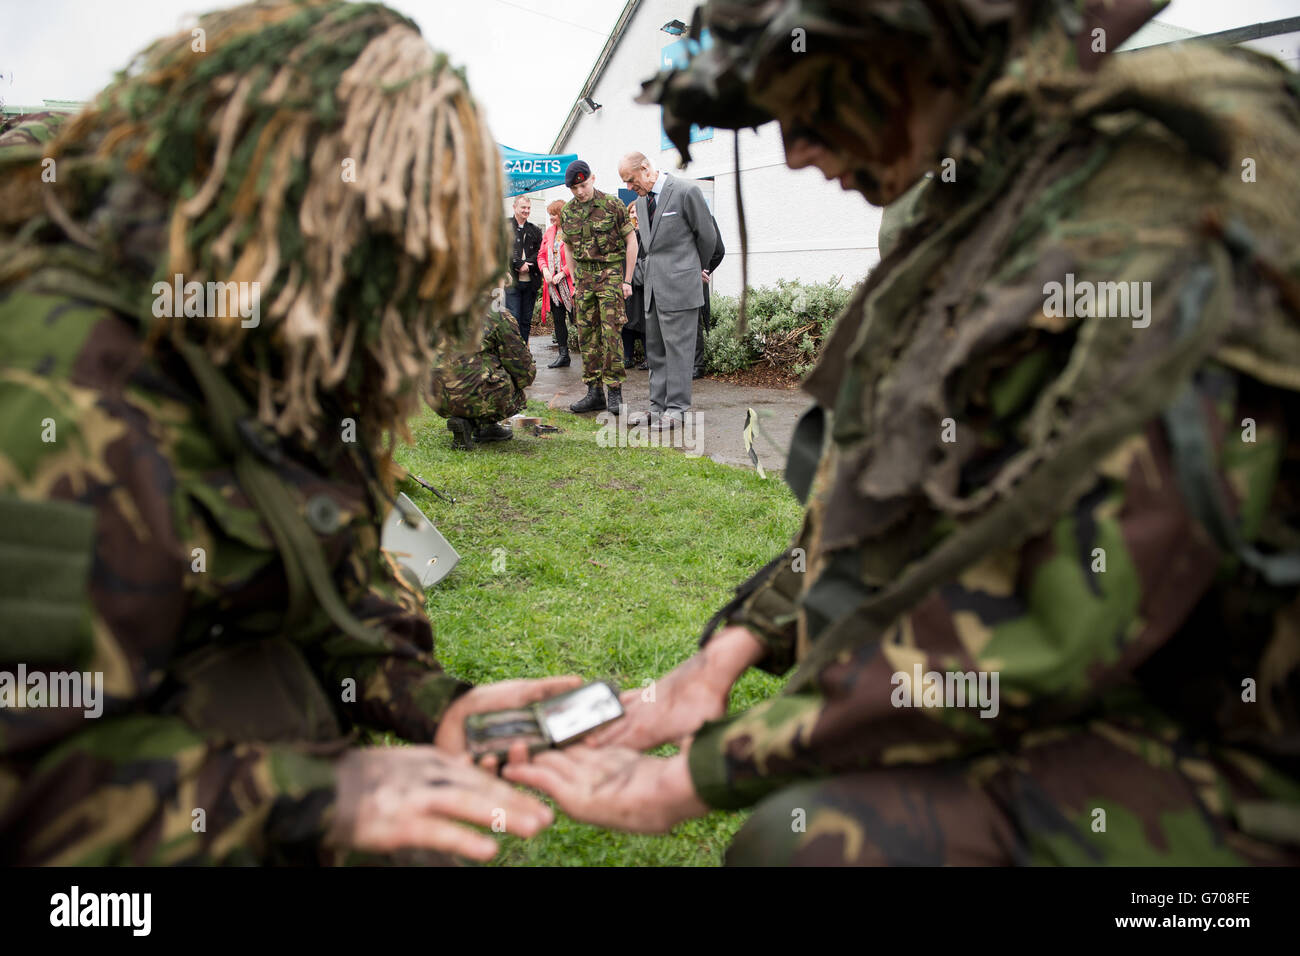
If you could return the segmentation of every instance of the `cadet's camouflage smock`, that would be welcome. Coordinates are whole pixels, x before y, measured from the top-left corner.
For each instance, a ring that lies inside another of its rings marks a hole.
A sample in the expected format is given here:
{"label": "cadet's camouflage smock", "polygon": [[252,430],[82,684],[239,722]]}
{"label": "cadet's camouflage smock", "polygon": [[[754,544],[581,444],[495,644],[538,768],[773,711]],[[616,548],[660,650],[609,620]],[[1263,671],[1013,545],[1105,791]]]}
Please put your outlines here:
{"label": "cadet's camouflage smock", "polygon": [[561,240],[567,243],[573,255],[576,277],[580,280],[585,277],[593,281],[603,278],[614,278],[618,284],[623,280],[623,267],[626,262],[626,238],[634,229],[625,204],[616,196],[594,189],[592,199],[584,203],[574,198],[569,200],[561,210],[559,229]]}
{"label": "cadet's camouflage smock", "polygon": [[621,330],[627,321],[622,286],[625,276],[627,238],[634,230],[626,205],[617,197],[593,189],[593,198],[584,204],[573,198],[565,204],[560,215],[560,233],[573,255],[575,281],[574,318],[582,345],[582,381],[590,386],[619,386],[626,378],[622,352]]}

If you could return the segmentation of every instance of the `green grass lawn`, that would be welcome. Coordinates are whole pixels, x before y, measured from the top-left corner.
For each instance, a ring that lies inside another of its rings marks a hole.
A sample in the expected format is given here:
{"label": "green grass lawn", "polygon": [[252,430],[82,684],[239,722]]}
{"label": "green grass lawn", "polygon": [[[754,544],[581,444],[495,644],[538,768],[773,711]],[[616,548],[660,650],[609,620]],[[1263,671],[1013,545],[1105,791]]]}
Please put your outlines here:
{"label": "green grass lawn", "polygon": [[[599,447],[597,422],[530,402],[528,411],[562,430],[545,438],[527,435],[467,452],[453,449],[443,420],[429,412],[415,424],[416,445],[400,449],[397,460],[456,501],[450,505],[412,482],[405,490],[463,556],[455,571],[428,594],[427,610],[435,628],[438,658],[449,672],[475,683],[573,673],[633,688],[669,670],[693,653],[702,624],[731,596],[732,589],[789,543],[802,512],[782,481],[669,449]],[[719,811],[657,838],[617,833],[580,824],[560,813],[551,829],[529,842],[505,836],[497,862],[506,864],[577,865],[714,865],[745,815]],[[782,683],[764,674],[751,671],[734,688],[730,707],[740,710],[775,693]]]}

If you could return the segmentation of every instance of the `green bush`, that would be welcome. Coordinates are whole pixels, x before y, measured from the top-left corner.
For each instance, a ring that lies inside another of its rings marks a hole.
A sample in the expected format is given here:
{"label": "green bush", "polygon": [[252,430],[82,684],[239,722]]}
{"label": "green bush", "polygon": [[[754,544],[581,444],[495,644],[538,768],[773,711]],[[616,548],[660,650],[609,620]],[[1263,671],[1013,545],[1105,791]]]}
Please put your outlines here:
{"label": "green bush", "polygon": [[826,282],[810,284],[780,279],[775,286],[751,288],[747,304],[748,328],[743,340],[738,333],[738,298],[714,293],[710,302],[714,326],[705,336],[705,360],[708,371],[720,373],[735,372],[762,363],[801,378],[815,365],[822,344],[852,296],[852,289],[842,286],[840,277]]}

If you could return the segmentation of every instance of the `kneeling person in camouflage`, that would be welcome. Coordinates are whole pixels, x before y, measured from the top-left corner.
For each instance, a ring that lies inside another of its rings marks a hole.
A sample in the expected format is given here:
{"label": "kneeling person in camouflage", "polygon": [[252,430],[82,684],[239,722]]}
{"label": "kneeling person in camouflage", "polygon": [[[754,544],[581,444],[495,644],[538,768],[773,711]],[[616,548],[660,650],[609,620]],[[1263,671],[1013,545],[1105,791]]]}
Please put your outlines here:
{"label": "kneeling person in camouflage", "polygon": [[512,438],[512,429],[499,423],[522,410],[526,402],[525,390],[535,379],[536,366],[528,346],[519,335],[513,316],[505,309],[488,311],[481,347],[479,352],[434,370],[431,403],[439,415],[445,418],[457,446],[471,448],[474,443],[508,440]]}
{"label": "kneeling person in camouflage", "polygon": [[622,403],[621,385],[626,376],[622,356],[621,328],[626,324],[624,301],[632,292],[631,278],[637,259],[637,237],[623,201],[595,189],[589,165],[578,159],[566,169],[566,183],[575,196],[560,212],[560,234],[575,268],[575,321],[582,345],[583,381],[589,387],[585,397],[569,407],[575,414],[606,409],[619,415]]}
{"label": "kneeling person in camouflage", "polygon": [[[530,836],[551,821],[549,809],[470,764],[463,730],[468,714],[525,705],[574,682],[519,681],[474,688],[440,668],[420,582],[380,547],[381,525],[393,499],[395,443],[408,434],[430,369],[478,348],[479,314],[505,267],[499,151],[463,81],[406,18],[379,5],[282,1],[228,8],[201,18],[209,49],[196,54],[189,29],[156,42],[84,111],[47,137],[33,117],[0,138],[0,569],[0,865],[332,863],[398,850],[490,858],[494,839],[462,825],[506,820],[507,830]],[[355,746],[360,731],[396,734],[414,746]],[[457,168],[484,184],[476,191],[437,188]],[[13,695],[14,673],[35,679],[33,695]]]}

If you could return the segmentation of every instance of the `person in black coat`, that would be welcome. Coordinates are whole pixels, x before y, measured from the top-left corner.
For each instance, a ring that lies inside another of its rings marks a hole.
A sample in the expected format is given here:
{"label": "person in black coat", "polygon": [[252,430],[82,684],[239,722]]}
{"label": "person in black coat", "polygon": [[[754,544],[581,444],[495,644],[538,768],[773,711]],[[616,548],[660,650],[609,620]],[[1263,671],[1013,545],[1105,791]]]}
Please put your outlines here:
{"label": "person in black coat", "polygon": [[704,334],[706,330],[711,330],[713,326],[710,303],[710,287],[712,275],[725,256],[725,247],[715,219],[713,223],[717,239],[713,253],[702,275],[704,292],[704,303],[700,309],[697,331],[693,379],[702,378],[705,369]]}
{"label": "person in black coat", "polygon": [[520,336],[526,344],[529,339],[532,319],[541,275],[537,259],[543,238],[541,228],[527,220],[531,212],[531,201],[525,197],[517,197],[513,204],[513,216],[507,221],[514,239],[511,258],[511,274],[512,284],[506,289],[505,302],[506,308],[517,318]]}
{"label": "person in black coat", "polygon": [[[639,244],[636,265],[632,282],[633,292],[625,301],[625,308],[627,321],[622,330],[622,338],[624,353],[624,364],[626,368],[633,368],[636,342],[641,342],[643,356],[645,353],[644,266],[646,253],[645,244]],[[637,226],[637,218],[636,203],[627,207],[635,229]],[[636,368],[646,370],[649,366],[643,360]]]}

